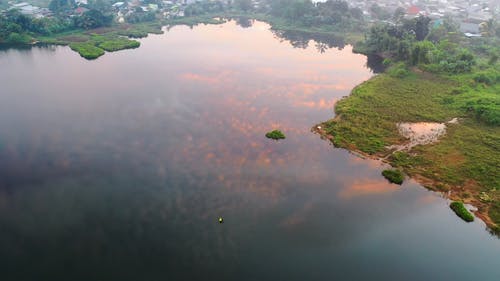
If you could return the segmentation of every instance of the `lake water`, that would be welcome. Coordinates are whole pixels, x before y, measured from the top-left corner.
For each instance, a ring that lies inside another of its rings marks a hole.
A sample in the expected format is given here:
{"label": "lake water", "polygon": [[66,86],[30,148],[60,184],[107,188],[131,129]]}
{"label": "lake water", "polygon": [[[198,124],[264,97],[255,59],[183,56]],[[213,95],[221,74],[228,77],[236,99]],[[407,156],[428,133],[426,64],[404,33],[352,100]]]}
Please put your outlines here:
{"label": "lake water", "polygon": [[[353,54],[350,46],[327,48],[313,41],[298,44],[272,34],[267,24],[256,22],[247,29],[230,22],[222,25],[172,28],[163,35],[152,35],[142,40],[140,49],[109,53],[95,61],[86,61],[67,47],[0,50],[0,280],[439,280],[500,280],[500,239],[489,235],[480,219],[467,225],[449,209],[447,200],[410,180],[399,186],[388,183],[380,174],[384,167],[380,162],[360,159],[344,150],[335,148],[310,131],[312,126],[333,117],[333,104],[356,85],[372,76],[365,56]],[[265,138],[264,134],[275,127],[283,130],[288,139],[277,142]],[[224,224],[218,224],[218,216],[224,216]]]}

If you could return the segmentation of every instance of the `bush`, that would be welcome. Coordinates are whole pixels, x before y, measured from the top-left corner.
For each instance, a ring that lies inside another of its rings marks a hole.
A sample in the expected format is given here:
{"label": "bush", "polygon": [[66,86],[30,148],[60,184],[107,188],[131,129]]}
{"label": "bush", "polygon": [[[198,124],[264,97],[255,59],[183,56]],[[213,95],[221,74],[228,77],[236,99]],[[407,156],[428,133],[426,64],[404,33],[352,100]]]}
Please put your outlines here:
{"label": "bush", "polygon": [[89,43],[72,43],[69,45],[71,49],[77,52],[83,57],[87,59],[95,59],[101,56],[105,53],[103,49],[97,47]]}
{"label": "bush", "polygon": [[405,64],[403,63],[399,63],[388,69],[387,73],[391,76],[397,78],[403,78],[409,75],[410,73],[407,69]]}
{"label": "bush", "polygon": [[125,38],[117,38],[115,39],[107,40],[97,45],[98,47],[107,51],[110,52],[126,49],[138,48],[140,46],[140,42],[134,40],[130,40]]}
{"label": "bush", "polygon": [[8,44],[29,44],[32,42],[32,38],[29,36],[25,34],[21,34],[13,32],[14,33],[9,34],[9,35],[5,41]]}
{"label": "bush", "polygon": [[477,120],[485,123],[489,125],[497,126],[500,125],[500,115],[499,104],[495,100],[486,98],[484,99],[478,99],[467,102],[465,106],[467,111],[473,115]]}
{"label": "bush", "polygon": [[465,207],[462,202],[459,202],[455,201],[450,204],[450,208],[456,213],[456,215],[463,219],[463,220],[467,222],[471,222],[474,221],[474,217]]}
{"label": "bush", "polygon": [[387,67],[392,64],[392,60],[389,58],[385,58],[382,63],[383,66],[386,67]]}
{"label": "bush", "polygon": [[483,83],[487,85],[492,85],[500,81],[500,75],[498,72],[494,71],[484,71],[477,73],[473,78],[476,83]]}
{"label": "bush", "polygon": [[400,186],[403,182],[404,178],[404,176],[401,171],[396,169],[397,170],[384,170],[382,173],[383,176],[392,183],[399,184]]}
{"label": "bush", "polygon": [[268,138],[276,140],[283,139],[285,139],[285,135],[279,130],[274,130],[269,132],[264,135]]}

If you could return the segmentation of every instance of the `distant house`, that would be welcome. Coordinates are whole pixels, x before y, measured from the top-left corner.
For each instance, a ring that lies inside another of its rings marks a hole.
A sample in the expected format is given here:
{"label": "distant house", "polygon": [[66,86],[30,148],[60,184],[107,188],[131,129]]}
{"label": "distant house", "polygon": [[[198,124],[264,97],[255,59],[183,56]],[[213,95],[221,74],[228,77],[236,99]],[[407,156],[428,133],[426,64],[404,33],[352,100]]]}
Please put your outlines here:
{"label": "distant house", "polygon": [[421,12],[421,9],[418,7],[414,5],[410,6],[407,10],[407,14],[410,15],[416,16],[417,15]]}
{"label": "distant house", "polygon": [[476,34],[480,34],[479,24],[467,22],[461,22],[460,25],[460,32],[465,33]]}
{"label": "distant house", "polygon": [[460,25],[460,30],[466,37],[471,38],[480,37],[482,36],[480,32],[480,25],[475,23],[467,22],[461,22]]}
{"label": "distant house", "polygon": [[41,7],[34,6],[28,3],[24,2],[16,4],[13,4],[10,9],[18,10],[21,14],[37,18],[43,18],[46,14],[43,9],[39,8]]}

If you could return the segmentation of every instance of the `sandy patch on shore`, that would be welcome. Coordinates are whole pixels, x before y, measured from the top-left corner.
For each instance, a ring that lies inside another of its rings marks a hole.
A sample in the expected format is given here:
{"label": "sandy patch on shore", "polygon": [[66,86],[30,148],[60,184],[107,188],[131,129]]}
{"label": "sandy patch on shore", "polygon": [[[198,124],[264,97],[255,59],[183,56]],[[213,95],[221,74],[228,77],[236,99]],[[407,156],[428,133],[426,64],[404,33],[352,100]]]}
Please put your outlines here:
{"label": "sandy patch on shore", "polygon": [[433,143],[438,141],[438,139],[446,133],[446,124],[454,124],[458,122],[458,118],[455,118],[445,123],[428,122],[406,123],[407,122],[397,124],[398,130],[401,135],[410,140],[406,143],[401,145],[394,145],[387,147],[390,149],[394,149],[397,151],[405,150],[409,150],[413,147],[419,145],[424,145]]}

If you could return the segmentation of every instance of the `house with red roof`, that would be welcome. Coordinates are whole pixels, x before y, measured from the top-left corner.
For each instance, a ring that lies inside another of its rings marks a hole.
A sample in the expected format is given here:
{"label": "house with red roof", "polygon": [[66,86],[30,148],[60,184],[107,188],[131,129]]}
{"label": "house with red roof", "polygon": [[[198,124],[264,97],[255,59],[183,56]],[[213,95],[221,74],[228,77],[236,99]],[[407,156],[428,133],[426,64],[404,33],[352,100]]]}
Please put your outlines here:
{"label": "house with red roof", "polygon": [[407,14],[412,15],[418,15],[421,11],[422,10],[418,7],[414,5],[410,6],[407,10]]}

